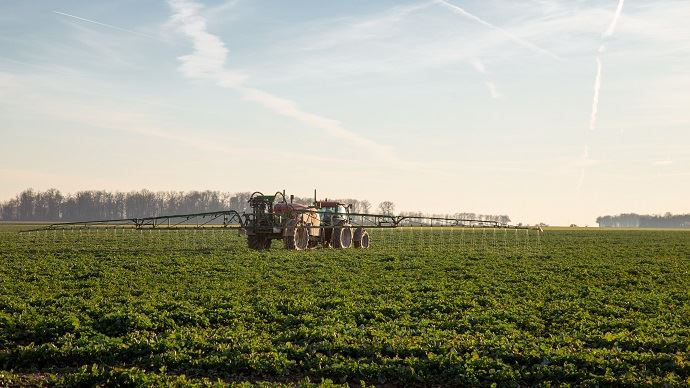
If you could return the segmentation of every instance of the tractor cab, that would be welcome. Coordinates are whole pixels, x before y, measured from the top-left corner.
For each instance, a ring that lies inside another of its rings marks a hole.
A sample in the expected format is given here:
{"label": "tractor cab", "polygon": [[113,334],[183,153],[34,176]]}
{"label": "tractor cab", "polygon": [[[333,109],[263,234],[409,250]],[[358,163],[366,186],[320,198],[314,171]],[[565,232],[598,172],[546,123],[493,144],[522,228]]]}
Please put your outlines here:
{"label": "tractor cab", "polygon": [[350,219],[349,212],[350,214],[350,206],[334,201],[317,201],[315,206],[321,219],[322,225],[331,226],[340,224],[349,223]]}

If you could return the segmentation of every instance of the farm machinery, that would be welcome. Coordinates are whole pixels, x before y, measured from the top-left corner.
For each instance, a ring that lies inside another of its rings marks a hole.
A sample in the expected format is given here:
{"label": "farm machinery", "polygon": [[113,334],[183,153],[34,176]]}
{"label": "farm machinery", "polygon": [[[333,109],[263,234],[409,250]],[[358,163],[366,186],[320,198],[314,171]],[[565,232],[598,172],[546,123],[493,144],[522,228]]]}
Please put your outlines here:
{"label": "farm machinery", "polygon": [[[251,195],[249,203],[253,212],[245,214],[244,229],[247,236],[248,246],[253,249],[260,250],[268,249],[273,239],[282,240],[285,248],[293,250],[303,250],[320,246],[344,249],[353,246],[357,248],[369,248],[369,235],[363,225],[353,225],[350,214],[351,206],[334,201],[315,201],[312,206],[294,203],[292,198],[288,203],[283,192],[268,196],[258,192]],[[276,202],[279,197],[282,201]]]}
{"label": "farm machinery", "polygon": [[55,231],[102,229],[116,231],[121,230],[159,230],[163,231],[176,230],[221,230],[234,229],[245,235],[248,247],[254,250],[269,250],[274,240],[280,240],[284,248],[291,250],[307,250],[319,247],[325,248],[346,249],[350,248],[365,249],[370,247],[370,233],[373,229],[442,230],[463,230],[468,227],[473,231],[479,227],[482,231],[493,228],[494,234],[499,229],[504,229],[504,240],[507,229],[525,229],[528,233],[529,227],[506,225],[496,221],[471,219],[418,216],[397,216],[390,214],[371,214],[353,212],[353,205],[331,200],[317,200],[315,192],[313,204],[296,203],[293,196],[287,197],[284,191],[271,195],[255,192],[249,197],[247,211],[240,213],[234,210],[221,210],[209,212],[158,216],[154,217],[72,222],[52,224],[38,229],[28,230],[24,232]]}

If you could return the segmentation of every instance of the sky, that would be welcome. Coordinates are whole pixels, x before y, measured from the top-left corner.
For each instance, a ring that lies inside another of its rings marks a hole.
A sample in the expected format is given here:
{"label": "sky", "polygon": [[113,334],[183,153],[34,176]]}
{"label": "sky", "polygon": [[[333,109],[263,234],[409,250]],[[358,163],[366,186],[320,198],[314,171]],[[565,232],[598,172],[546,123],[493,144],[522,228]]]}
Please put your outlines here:
{"label": "sky", "polygon": [[234,0],[4,1],[0,5],[0,200],[10,199],[22,190],[57,188],[64,192],[91,189],[128,191],[140,189],[159,190],[286,191],[299,196],[310,196],[315,188],[322,197],[394,201],[397,211],[440,213],[469,212],[510,215],[514,222],[594,226],[597,215],[624,213],[690,213],[690,2],[669,0],[467,0],[397,1]]}

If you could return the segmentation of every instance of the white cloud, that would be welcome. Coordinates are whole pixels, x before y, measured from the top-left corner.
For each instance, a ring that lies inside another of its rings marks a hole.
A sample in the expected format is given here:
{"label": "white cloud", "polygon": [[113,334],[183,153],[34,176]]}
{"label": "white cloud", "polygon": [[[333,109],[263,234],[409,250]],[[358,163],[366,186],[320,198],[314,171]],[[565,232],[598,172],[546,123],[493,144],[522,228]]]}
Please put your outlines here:
{"label": "white cloud", "polygon": [[502,96],[500,92],[498,92],[498,91],[495,84],[491,81],[486,81],[485,84],[492,98],[497,99],[501,97]]}
{"label": "white cloud", "polygon": [[470,61],[475,70],[482,74],[487,74],[486,68],[485,67],[483,63],[477,58],[471,58]]}
{"label": "white cloud", "polygon": [[224,67],[228,51],[224,43],[217,36],[207,32],[206,19],[198,14],[202,7],[196,3],[184,0],[170,0],[169,3],[174,12],[171,18],[171,23],[173,23],[186,35],[192,39],[194,50],[192,54],[185,55],[178,58],[181,62],[180,69],[181,73],[187,77],[192,78],[217,80],[224,74]]}
{"label": "white cloud", "polygon": [[183,75],[191,79],[198,79],[211,80],[219,86],[234,89],[242,93],[243,97],[247,100],[255,102],[279,114],[296,120],[311,127],[323,130],[330,134],[351,144],[367,150],[375,157],[391,162],[398,161],[389,147],[382,145],[346,129],[337,121],[301,109],[295,102],[258,89],[246,86],[247,77],[225,68],[228,50],[219,37],[208,32],[206,19],[200,15],[201,5],[192,1],[184,0],[169,0],[170,5],[174,12],[170,21],[179,28],[181,32],[193,40],[194,53],[178,57],[181,62],[180,71]]}
{"label": "white cloud", "polygon": [[479,58],[471,58],[469,61],[473,68],[485,78],[484,84],[487,88],[491,97],[497,99],[501,97],[501,93],[499,93],[495,83],[489,78],[487,69],[483,63]]}

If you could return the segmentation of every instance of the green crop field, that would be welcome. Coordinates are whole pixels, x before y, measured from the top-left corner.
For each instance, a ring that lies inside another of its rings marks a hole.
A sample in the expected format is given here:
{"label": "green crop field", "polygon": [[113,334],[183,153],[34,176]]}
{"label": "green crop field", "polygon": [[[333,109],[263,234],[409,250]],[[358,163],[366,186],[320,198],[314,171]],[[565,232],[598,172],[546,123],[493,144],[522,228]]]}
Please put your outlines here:
{"label": "green crop field", "polygon": [[235,231],[96,231],[17,234],[26,225],[0,227],[0,385],[64,385],[261,384],[469,385],[682,385],[690,385],[690,233],[682,231],[551,230],[537,238],[534,232],[455,230],[403,230],[373,231],[371,250],[319,250],[288,253],[277,244],[268,252],[249,251]]}

